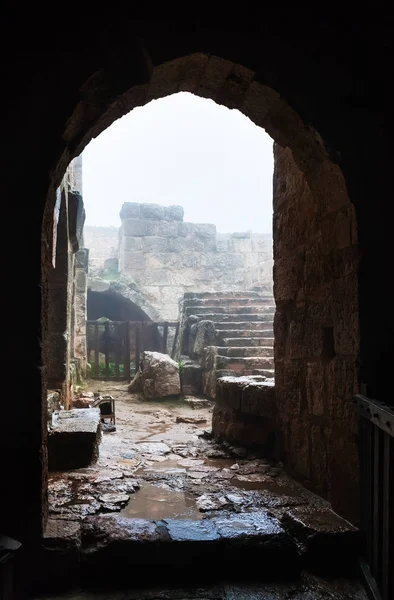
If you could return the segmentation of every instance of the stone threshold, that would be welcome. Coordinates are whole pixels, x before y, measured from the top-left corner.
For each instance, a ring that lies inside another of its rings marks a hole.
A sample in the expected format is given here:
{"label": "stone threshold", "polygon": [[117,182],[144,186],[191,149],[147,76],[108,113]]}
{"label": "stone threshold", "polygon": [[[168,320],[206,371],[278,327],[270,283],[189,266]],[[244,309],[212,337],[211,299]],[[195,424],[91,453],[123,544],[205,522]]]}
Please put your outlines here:
{"label": "stone threshold", "polygon": [[179,576],[192,576],[196,573],[208,580],[217,577],[257,577],[262,580],[273,579],[284,581],[298,578],[303,569],[310,568],[321,574],[340,575],[351,575],[355,574],[359,549],[358,529],[329,510],[314,511],[312,517],[305,507],[291,508],[280,520],[265,510],[243,513],[229,513],[196,520],[164,519],[158,521],[124,517],[119,514],[106,513],[88,517],[82,522],[53,519],[49,521],[43,544],[41,573],[56,574],[56,586],[64,580],[68,584],[77,581],[89,586],[106,571],[119,584],[126,584],[131,572],[134,584],[147,582],[147,574],[151,569],[150,582],[176,581]]}

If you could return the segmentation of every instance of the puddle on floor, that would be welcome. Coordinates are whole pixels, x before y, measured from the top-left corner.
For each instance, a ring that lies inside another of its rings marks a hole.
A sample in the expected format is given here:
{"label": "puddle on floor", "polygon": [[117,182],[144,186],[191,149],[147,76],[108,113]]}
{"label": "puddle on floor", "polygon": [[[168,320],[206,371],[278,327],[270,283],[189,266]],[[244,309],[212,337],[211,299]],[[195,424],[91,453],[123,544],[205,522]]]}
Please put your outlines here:
{"label": "puddle on floor", "polygon": [[154,520],[158,520],[166,518],[175,518],[191,520],[198,520],[202,519],[202,513],[197,509],[194,497],[183,492],[176,492],[146,483],[144,483],[140,490],[131,497],[127,505],[119,514],[129,518],[138,518]]}

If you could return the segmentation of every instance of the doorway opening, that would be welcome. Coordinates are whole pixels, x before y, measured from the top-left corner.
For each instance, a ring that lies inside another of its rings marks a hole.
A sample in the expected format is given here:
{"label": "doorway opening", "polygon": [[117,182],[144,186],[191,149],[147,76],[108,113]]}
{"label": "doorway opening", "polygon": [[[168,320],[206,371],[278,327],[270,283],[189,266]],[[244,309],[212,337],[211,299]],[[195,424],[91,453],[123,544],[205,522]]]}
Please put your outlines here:
{"label": "doorway opening", "polygon": [[[266,373],[236,373],[245,377],[224,376],[217,385],[217,373],[212,376],[215,399],[213,431],[214,443],[210,440],[211,432],[195,430],[197,451],[182,440],[170,446],[161,441],[170,416],[158,411],[159,427],[147,438],[139,439],[138,443],[146,457],[145,481],[160,483],[154,487],[165,489],[169,474],[184,494],[181,483],[188,480],[200,502],[199,515],[205,517],[185,519],[206,521],[221,511],[234,510],[250,492],[248,507],[265,512],[267,496],[277,496],[275,488],[281,483],[288,497],[304,498],[294,506],[301,507],[310,492],[303,488],[296,492],[283,470],[283,465],[309,488],[319,493],[322,510],[330,510],[327,499],[345,516],[354,512],[354,499],[358,494],[356,448],[350,430],[355,432],[356,425],[350,402],[357,385],[356,364],[358,348],[357,277],[357,237],[354,210],[349,200],[341,172],[329,157],[319,136],[301,120],[276,93],[254,81],[252,74],[235,65],[228,66],[228,85],[217,94],[205,91],[206,95],[231,108],[239,108],[257,124],[263,126],[276,141],[273,204],[274,265],[273,274],[276,309],[274,319],[275,387]],[[223,307],[222,292],[200,292],[213,295],[205,297],[194,291],[183,294],[180,322],[180,358],[191,343],[196,355],[197,341],[211,350],[205,357],[204,369],[218,372],[220,366],[234,363],[229,348],[244,348],[234,327],[226,338],[221,333],[220,345],[207,342],[218,330],[201,322],[229,323],[223,315],[247,315],[248,303],[236,307],[237,296],[233,294],[231,309],[243,309],[235,313],[195,311],[196,307]],[[101,518],[106,511],[112,514],[99,522],[98,528],[115,519],[118,512],[132,505],[129,498],[138,488],[139,454],[131,444],[128,455],[122,455],[123,469],[114,470],[118,477],[108,476],[109,487],[97,489],[104,500],[89,494],[85,517],[92,513]],[[130,244],[127,251],[135,269],[146,270],[136,243],[136,227],[143,221],[180,224],[179,212],[166,216],[166,211],[155,208],[156,217],[140,219],[145,203],[124,204],[123,215],[128,231],[122,230],[122,240]],[[113,106],[95,129],[97,134],[133,105],[143,104],[153,97],[158,97],[171,93],[172,79],[164,66],[156,71],[144,100],[132,96],[120,106]],[[236,440],[255,441],[258,436],[261,447],[270,447],[275,463],[264,462],[253,447],[247,450]],[[249,289],[250,295],[242,300],[264,299],[264,289]],[[204,494],[208,479],[217,480],[219,488]],[[185,427],[197,425],[180,414],[175,419]],[[283,523],[285,517],[282,505],[274,518]],[[238,100],[233,88],[238,88],[242,81],[242,99]],[[133,283],[126,286],[138,295],[142,290]],[[212,454],[201,459],[198,445]],[[208,228],[199,232],[205,240],[211,239]],[[205,314],[223,319],[191,319]],[[226,466],[218,467],[216,460],[230,460]],[[227,355],[216,352],[212,348],[227,348]],[[179,360],[178,371],[186,366],[196,367],[201,365],[185,365]],[[150,288],[159,287],[157,280],[151,279]],[[150,304],[157,310],[151,289]],[[86,482],[96,485],[87,472]],[[122,494],[119,484],[124,485],[122,501],[116,494]],[[346,407],[345,412],[336,411],[335,406]],[[237,490],[227,488],[232,480]],[[150,446],[156,444],[156,458]],[[266,348],[256,343],[252,348]],[[248,365],[248,359],[237,364]],[[266,358],[259,349],[259,358]],[[156,266],[154,276],[160,277]],[[159,86],[165,80],[169,86]]]}

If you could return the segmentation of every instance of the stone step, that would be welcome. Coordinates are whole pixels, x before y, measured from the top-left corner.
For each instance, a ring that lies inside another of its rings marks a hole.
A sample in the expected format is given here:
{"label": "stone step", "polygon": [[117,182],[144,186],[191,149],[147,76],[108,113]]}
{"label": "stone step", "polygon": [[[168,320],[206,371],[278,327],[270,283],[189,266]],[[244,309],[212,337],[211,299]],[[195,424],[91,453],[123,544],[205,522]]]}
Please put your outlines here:
{"label": "stone step", "polygon": [[[290,506],[274,515],[271,510],[260,508],[253,511],[230,514],[222,513],[198,520],[127,518],[120,514],[100,514],[88,517],[83,522],[49,519],[42,546],[37,558],[39,576],[34,580],[41,593],[32,597],[43,598],[42,591],[46,592],[45,598],[94,598],[96,593],[101,598],[149,600],[155,598],[213,598],[217,599],[276,598],[297,598],[301,600],[336,598],[366,600],[361,587],[350,588],[343,576],[357,577],[361,542],[358,530],[327,507],[318,507],[313,510],[309,504],[305,506]],[[256,581],[256,573],[261,586],[267,581],[268,588],[256,592],[256,586],[222,595],[217,584],[222,578],[227,582],[238,582],[238,586],[247,579]],[[170,589],[164,594],[162,589],[169,584],[178,585],[182,582],[187,582],[189,590]],[[327,577],[341,576],[341,581],[332,587]],[[146,594],[138,587],[159,586]],[[216,584],[209,594],[204,587],[212,582]],[[199,584],[195,594],[189,591],[192,584]],[[310,568],[312,572],[309,588],[307,572]],[[103,573],[111,573],[110,577],[103,578]],[[110,592],[119,589],[119,594]]]}
{"label": "stone step", "polygon": [[267,288],[251,291],[225,292],[186,292],[184,295],[184,299],[197,298],[203,299],[204,298],[257,298],[262,297],[273,296],[272,286],[268,286]]}
{"label": "stone step", "polygon": [[249,316],[254,315],[258,316],[263,315],[270,315],[272,318],[275,313],[275,306],[271,305],[261,306],[243,306],[239,307],[222,305],[220,306],[189,306],[185,307],[184,312],[185,316],[213,314],[216,316],[223,314],[245,315]]}
{"label": "stone step", "polygon": [[269,378],[274,378],[275,373],[274,368],[270,368],[272,369],[257,369],[245,370],[244,372],[244,376],[261,376]]}
{"label": "stone step", "polygon": [[238,356],[230,357],[217,355],[215,358],[215,370],[220,370],[222,369],[231,371],[231,372],[243,375],[246,370],[259,369],[274,369],[274,357],[244,357]]}
{"label": "stone step", "polygon": [[237,323],[238,328],[250,328],[245,324],[248,322],[256,322],[260,321],[264,322],[268,322],[272,324],[273,320],[273,314],[230,314],[224,313],[220,314],[208,313],[207,314],[201,313],[195,313],[197,317],[199,317],[203,320],[210,320],[216,322],[228,322]]}
{"label": "stone step", "polygon": [[[100,514],[86,519],[81,525],[80,541],[58,538],[53,535],[45,537],[44,554],[42,558],[41,571],[58,586],[60,574],[68,581],[72,579],[85,588],[92,587],[99,590],[125,586],[147,584],[147,571],[150,584],[184,580],[196,581],[211,580],[221,576],[228,580],[258,574],[259,579],[291,580],[299,576],[302,565],[297,543],[274,516],[264,509],[251,513],[215,516],[199,520],[175,519],[151,520],[126,518],[118,514]],[[190,596],[171,595],[167,598],[182,598]],[[111,573],[110,577],[103,581],[103,573]],[[137,589],[135,594],[126,597],[140,598]],[[156,598],[162,595],[151,595]]]}
{"label": "stone step", "polygon": [[249,337],[253,331],[264,332],[273,332],[273,322],[271,321],[240,321],[236,322],[232,321],[221,320],[215,322],[215,329],[219,331],[226,331],[227,337]]}
{"label": "stone step", "polygon": [[184,307],[195,306],[220,306],[224,305],[229,306],[247,306],[270,305],[275,306],[274,296],[270,295],[265,297],[239,298],[226,298],[228,297],[218,298],[213,297],[207,298],[201,298],[193,297],[184,300],[183,305]]}
{"label": "stone step", "polygon": [[[262,346],[269,347],[273,348],[274,342],[274,337],[260,337],[254,336],[248,337],[244,336],[236,337],[223,337],[221,334],[223,346],[232,347],[236,346],[241,347],[253,347],[251,346],[257,347]],[[249,332],[248,333],[254,334],[257,332]],[[227,335],[227,332],[224,333]]]}
{"label": "stone step", "polygon": [[273,348],[264,346],[249,346],[239,347],[241,346],[233,347],[222,347],[218,346],[217,349],[218,355],[222,356],[233,357],[273,357]]}

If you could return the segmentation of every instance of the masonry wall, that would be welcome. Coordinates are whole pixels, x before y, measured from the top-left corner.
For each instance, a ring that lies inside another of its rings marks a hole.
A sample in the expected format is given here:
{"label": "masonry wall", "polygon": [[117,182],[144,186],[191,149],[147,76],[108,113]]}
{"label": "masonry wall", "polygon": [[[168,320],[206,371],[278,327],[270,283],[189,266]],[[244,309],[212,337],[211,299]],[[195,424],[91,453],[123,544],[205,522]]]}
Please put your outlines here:
{"label": "masonry wall", "polygon": [[344,182],[331,166],[332,179],[327,182],[330,193],[324,200],[310,189],[303,174],[295,164],[291,150],[275,144],[274,195],[274,294],[277,308],[274,322],[275,344],[275,379],[278,422],[282,457],[291,472],[314,490],[330,499],[337,510],[356,519],[358,496],[357,420],[352,399],[357,390],[357,374],[359,339],[357,285],[358,254],[355,209],[348,199]]}
{"label": "masonry wall", "polygon": [[[225,234],[217,234],[215,225],[183,222],[183,208],[179,206],[166,207],[152,204],[124,203],[120,213],[122,224],[119,234],[119,247],[118,254],[120,275],[134,280],[140,291],[159,313],[162,319],[177,320],[179,312],[179,301],[187,291],[234,291],[243,290],[272,281],[272,240],[270,234],[258,234],[250,232]],[[94,257],[101,256],[103,262],[112,250],[110,243],[116,236],[106,228],[85,228],[85,243],[90,249]]]}
{"label": "masonry wall", "polygon": [[104,267],[105,260],[117,257],[118,251],[119,228],[111,226],[107,227],[85,226],[83,234],[85,247],[89,249],[89,273],[92,275],[98,274]]}

